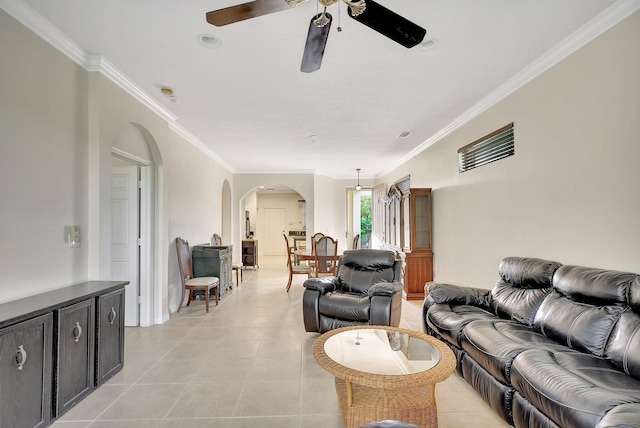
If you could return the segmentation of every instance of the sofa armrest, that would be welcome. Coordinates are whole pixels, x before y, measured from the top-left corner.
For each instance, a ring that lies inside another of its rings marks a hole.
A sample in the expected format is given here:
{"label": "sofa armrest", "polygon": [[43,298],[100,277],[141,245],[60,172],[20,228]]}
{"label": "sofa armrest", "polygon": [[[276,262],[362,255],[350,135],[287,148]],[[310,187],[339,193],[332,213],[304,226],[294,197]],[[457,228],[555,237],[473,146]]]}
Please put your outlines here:
{"label": "sofa armrest", "polygon": [[303,285],[305,288],[318,291],[321,295],[325,294],[338,288],[339,280],[337,277],[331,276],[315,278],[310,278],[304,281]]}
{"label": "sofa armrest", "polygon": [[372,297],[373,296],[392,296],[397,293],[402,291],[403,287],[401,283],[397,282],[389,283],[391,282],[381,282],[375,284],[369,288],[368,292],[368,296]]}
{"label": "sofa armrest", "polygon": [[491,290],[471,287],[460,286],[442,283],[430,283],[427,287],[430,296],[435,303],[445,303],[463,305],[470,305],[480,307],[484,309],[491,310]]}

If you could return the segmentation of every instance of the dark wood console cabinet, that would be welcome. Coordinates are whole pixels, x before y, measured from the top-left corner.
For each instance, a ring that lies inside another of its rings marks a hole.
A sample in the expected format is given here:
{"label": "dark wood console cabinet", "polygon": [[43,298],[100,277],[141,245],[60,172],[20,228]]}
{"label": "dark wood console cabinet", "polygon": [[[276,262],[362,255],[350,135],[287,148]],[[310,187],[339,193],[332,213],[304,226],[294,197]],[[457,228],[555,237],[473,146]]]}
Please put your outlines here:
{"label": "dark wood console cabinet", "polygon": [[[232,260],[233,246],[212,246],[207,244],[203,244],[192,247],[192,254],[193,272],[195,277],[218,277],[220,286],[219,290],[220,296],[233,287],[232,264]],[[211,290],[212,295],[215,291]]]}
{"label": "dark wood console cabinet", "polygon": [[119,281],[92,281],[9,302],[0,304],[0,398],[0,427],[45,427],[84,398],[105,380],[122,368],[124,355],[124,287],[129,282]]}

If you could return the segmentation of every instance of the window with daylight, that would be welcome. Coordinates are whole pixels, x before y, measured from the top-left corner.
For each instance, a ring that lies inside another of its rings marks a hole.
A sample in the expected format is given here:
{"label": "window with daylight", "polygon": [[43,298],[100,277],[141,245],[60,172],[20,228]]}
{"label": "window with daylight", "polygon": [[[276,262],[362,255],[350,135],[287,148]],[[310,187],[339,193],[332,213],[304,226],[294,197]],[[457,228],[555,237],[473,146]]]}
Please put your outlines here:
{"label": "window with daylight", "polygon": [[515,154],[514,132],[514,122],[472,143],[459,149],[458,152],[459,172],[461,173]]}

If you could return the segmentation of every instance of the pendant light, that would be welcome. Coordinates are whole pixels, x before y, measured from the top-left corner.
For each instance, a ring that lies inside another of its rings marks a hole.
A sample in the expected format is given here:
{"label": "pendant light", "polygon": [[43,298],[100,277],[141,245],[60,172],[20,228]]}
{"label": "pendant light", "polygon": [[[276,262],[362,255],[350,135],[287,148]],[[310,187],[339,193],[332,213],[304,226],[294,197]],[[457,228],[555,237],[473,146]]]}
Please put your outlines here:
{"label": "pendant light", "polygon": [[356,169],[358,177],[357,185],[355,186],[355,190],[360,191],[362,188],[359,181],[359,177],[361,169],[359,168]]}

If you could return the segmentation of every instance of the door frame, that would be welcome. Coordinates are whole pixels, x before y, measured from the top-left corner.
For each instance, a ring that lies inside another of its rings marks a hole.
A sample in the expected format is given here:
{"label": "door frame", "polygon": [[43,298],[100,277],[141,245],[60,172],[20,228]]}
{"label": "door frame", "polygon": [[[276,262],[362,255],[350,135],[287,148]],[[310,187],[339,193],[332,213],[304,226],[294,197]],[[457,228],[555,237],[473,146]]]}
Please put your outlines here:
{"label": "door frame", "polygon": [[138,260],[139,292],[138,301],[139,307],[138,320],[140,326],[149,326],[154,325],[154,291],[153,287],[154,267],[154,251],[155,245],[154,232],[154,219],[155,215],[154,206],[154,169],[153,162],[139,158],[116,148],[112,147],[112,156],[130,162],[138,167],[139,205],[138,209],[139,223],[139,255]]}

